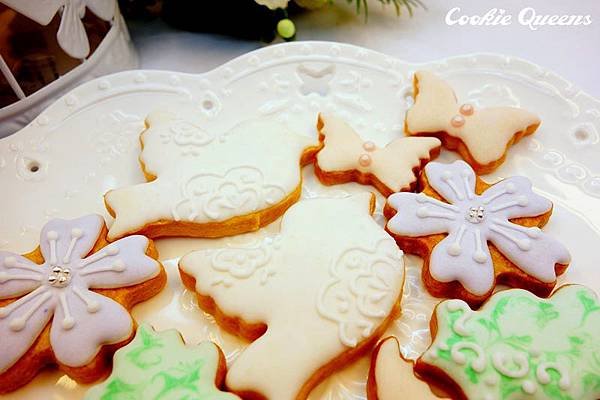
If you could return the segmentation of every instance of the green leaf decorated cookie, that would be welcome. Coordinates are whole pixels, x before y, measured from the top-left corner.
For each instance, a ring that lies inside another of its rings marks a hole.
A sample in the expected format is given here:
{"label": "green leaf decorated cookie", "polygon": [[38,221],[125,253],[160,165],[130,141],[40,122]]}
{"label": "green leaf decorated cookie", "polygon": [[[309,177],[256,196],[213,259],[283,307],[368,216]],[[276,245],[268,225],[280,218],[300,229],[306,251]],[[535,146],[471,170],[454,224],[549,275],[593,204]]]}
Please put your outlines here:
{"label": "green leaf decorated cookie", "polygon": [[149,325],[140,325],[133,341],[115,353],[113,372],[107,380],[101,384],[93,387],[86,393],[85,400],[92,400],[182,399],[193,400],[241,400],[236,395],[219,391],[226,372],[226,364],[223,354],[217,345],[209,341],[203,342],[197,345],[186,345],[177,331],[171,330],[156,333]]}
{"label": "green leaf decorated cookie", "polygon": [[432,323],[432,334],[434,339],[430,347],[417,362],[414,370],[426,380],[450,389],[454,398],[475,400],[518,399],[595,400],[600,398],[600,303],[597,296],[592,290],[580,285],[568,285],[562,287],[548,299],[539,298],[525,290],[513,289],[497,293],[477,311],[473,311],[466,303],[460,300],[445,300],[437,306]]}

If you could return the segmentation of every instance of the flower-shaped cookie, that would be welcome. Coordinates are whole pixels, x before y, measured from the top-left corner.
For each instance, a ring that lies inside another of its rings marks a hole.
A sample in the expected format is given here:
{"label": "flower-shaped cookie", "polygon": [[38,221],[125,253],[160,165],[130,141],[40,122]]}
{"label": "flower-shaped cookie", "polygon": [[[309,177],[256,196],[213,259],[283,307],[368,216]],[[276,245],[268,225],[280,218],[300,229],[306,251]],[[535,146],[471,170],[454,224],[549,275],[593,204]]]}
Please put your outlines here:
{"label": "flower-shaped cookie", "polygon": [[134,324],[128,311],[131,306],[156,294],[165,285],[166,277],[160,264],[152,257],[156,255],[151,242],[145,236],[130,236],[108,245],[105,240],[106,230],[103,218],[97,214],[71,220],[56,219],[47,223],[42,230],[39,249],[24,256],[0,251],[0,392],[10,391],[27,382],[46,364],[55,363],[75,379],[82,381],[96,380],[105,372],[106,366],[102,358],[110,355],[111,351],[101,351],[105,345],[112,345],[112,352],[120,344],[127,342],[133,334]]}
{"label": "flower-shaped cookie", "polygon": [[570,255],[563,245],[539,229],[547,222],[552,211],[552,202],[532,192],[530,181],[523,177],[510,177],[491,186],[477,178],[470,166],[462,160],[450,164],[428,163],[421,178],[424,189],[422,193],[396,193],[388,198],[385,213],[390,219],[386,227],[404,251],[418,254],[425,258],[423,276],[426,287],[435,296],[460,298],[475,304],[485,300],[492,292],[497,282],[530,290],[546,297],[556,285],[556,275],[564,272],[570,261]]}
{"label": "flower-shaped cookie", "polygon": [[465,400],[470,399],[495,400],[513,399],[550,400],[595,400],[600,398],[600,303],[596,294],[591,290],[581,285],[567,285],[560,288],[548,299],[541,299],[526,291],[518,289],[503,290],[495,294],[477,311],[472,311],[465,302],[458,300],[443,301],[436,307],[432,321],[432,344],[415,365],[415,371],[426,380],[450,390],[453,399]]}
{"label": "flower-shaped cookie", "polygon": [[86,393],[85,400],[124,399],[145,399],[178,400],[183,399],[214,400],[241,400],[237,395],[220,391],[226,372],[225,358],[217,345],[209,341],[203,342],[197,345],[185,345],[178,331],[172,330],[157,332],[147,325],[140,325],[133,341],[115,353],[114,367],[111,376],[101,384],[92,388]]}

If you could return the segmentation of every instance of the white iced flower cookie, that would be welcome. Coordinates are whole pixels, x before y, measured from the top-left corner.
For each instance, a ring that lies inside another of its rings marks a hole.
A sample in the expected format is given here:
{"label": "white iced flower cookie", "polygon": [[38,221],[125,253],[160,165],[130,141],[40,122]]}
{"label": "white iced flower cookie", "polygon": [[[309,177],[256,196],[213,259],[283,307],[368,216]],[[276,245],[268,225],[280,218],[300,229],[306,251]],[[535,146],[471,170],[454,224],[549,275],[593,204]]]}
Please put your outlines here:
{"label": "white iced flower cookie", "polygon": [[412,190],[415,186],[418,174],[422,166],[439,154],[441,143],[438,138],[420,137],[401,137],[389,143],[383,148],[377,147],[373,141],[363,141],[355,131],[343,120],[338,117],[320,114],[317,127],[324,146],[316,156],[315,165],[315,173],[322,183],[330,185],[354,181],[359,183],[373,185],[386,197],[395,192]]}
{"label": "white iced flower cookie", "polygon": [[139,327],[133,341],[115,353],[113,370],[108,379],[101,384],[93,387],[86,393],[84,400],[131,399],[150,399],[173,400],[189,399],[208,400],[241,400],[237,395],[220,391],[226,372],[226,363],[224,355],[218,346],[212,342],[206,341],[196,345],[185,344],[177,330],[156,332],[149,326],[144,324]]}
{"label": "white iced flower cookie", "polygon": [[447,300],[438,305],[434,313],[433,343],[415,365],[415,371],[427,381],[446,387],[455,399],[502,400],[506,399],[541,400],[595,400],[600,398],[600,305],[596,293],[581,285],[567,285],[560,288],[548,299],[539,298],[528,292],[517,288],[495,293],[478,311],[473,311],[465,302],[458,300]]}
{"label": "white iced flower cookie", "polygon": [[548,296],[556,284],[556,275],[564,273],[570,261],[570,255],[566,248],[556,240],[539,229],[550,219],[553,207],[551,201],[533,192],[529,179],[520,176],[507,178],[493,185],[488,185],[476,176],[471,167],[462,160],[449,164],[430,162],[425,168],[421,178],[422,193],[396,193],[389,197],[384,211],[388,218],[387,229],[405,252],[418,254],[424,258],[423,275],[425,286],[434,295],[440,297],[460,298],[473,304],[480,303],[490,296],[497,282],[529,290],[541,296]]}
{"label": "white iced flower cookie", "polygon": [[439,400],[441,399],[433,394],[427,384],[416,377],[413,370],[413,362],[405,359],[400,351],[398,340],[394,337],[388,337],[380,342],[374,350],[372,355],[371,364],[367,386],[367,394],[368,400],[392,400],[405,399],[410,400],[414,399],[423,400]]}
{"label": "white iced flower cookie", "polygon": [[290,132],[285,126],[270,120],[248,120],[225,132],[207,132],[189,117],[177,117],[171,113],[156,112],[149,115],[146,121],[147,128],[141,135],[143,149],[140,160],[148,182],[110,191],[105,196],[106,206],[115,220],[109,231],[110,241],[130,233],[140,233],[151,237],[172,236],[219,237],[256,230],[281,216],[289,206],[299,199],[301,192],[301,166],[311,161],[318,147],[310,138]]}
{"label": "white iced flower cookie", "polygon": [[193,252],[179,262],[182,278],[187,287],[197,292],[201,307],[216,316],[218,322],[234,333],[253,341],[233,363],[226,379],[227,388],[236,393],[253,394],[279,400],[305,399],[313,387],[330,374],[353,360],[374,343],[397,313],[404,275],[402,254],[391,237],[373,220],[374,195],[365,193],[345,198],[304,200],[291,207],[282,218],[280,235],[246,247]]}
{"label": "white iced flower cookie", "polygon": [[14,390],[28,382],[46,365],[55,364],[75,380],[89,382],[102,377],[111,364],[105,361],[117,347],[126,343],[134,333],[134,323],[128,311],[133,305],[158,293],[166,282],[166,276],[159,262],[155,260],[157,255],[152,243],[144,236],[130,236],[109,244],[105,241],[106,229],[103,218],[96,214],[72,220],[52,219],[42,229],[39,248],[25,256],[0,251],[0,393]]}
{"label": "white iced flower cookie", "polygon": [[508,148],[523,137],[534,133],[541,122],[539,117],[521,108],[509,107],[495,107],[476,109],[474,105],[467,103],[459,103],[453,90],[445,81],[428,71],[419,71],[414,74],[413,87],[415,103],[406,113],[405,130],[408,135],[421,136],[434,136],[441,139],[445,147],[457,151],[474,169],[479,174],[489,173],[503,163]]}

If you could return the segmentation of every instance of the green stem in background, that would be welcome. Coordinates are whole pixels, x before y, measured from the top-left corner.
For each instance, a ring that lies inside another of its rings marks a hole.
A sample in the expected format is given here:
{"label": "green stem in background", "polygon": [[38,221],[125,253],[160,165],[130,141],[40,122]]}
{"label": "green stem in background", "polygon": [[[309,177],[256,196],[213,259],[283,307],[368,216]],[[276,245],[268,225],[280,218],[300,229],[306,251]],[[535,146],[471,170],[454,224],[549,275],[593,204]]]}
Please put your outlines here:
{"label": "green stem in background", "polygon": [[[402,8],[405,7],[408,12],[410,17],[412,17],[414,13],[414,8],[421,8],[427,10],[426,5],[420,0],[379,0],[379,2],[385,5],[393,4],[394,7],[398,16],[402,15]],[[361,7],[364,8],[365,20],[368,18],[368,14],[369,10],[368,5],[368,0],[347,0],[348,4],[356,1],[356,10],[357,14],[361,14]],[[334,1],[330,0],[330,5]]]}

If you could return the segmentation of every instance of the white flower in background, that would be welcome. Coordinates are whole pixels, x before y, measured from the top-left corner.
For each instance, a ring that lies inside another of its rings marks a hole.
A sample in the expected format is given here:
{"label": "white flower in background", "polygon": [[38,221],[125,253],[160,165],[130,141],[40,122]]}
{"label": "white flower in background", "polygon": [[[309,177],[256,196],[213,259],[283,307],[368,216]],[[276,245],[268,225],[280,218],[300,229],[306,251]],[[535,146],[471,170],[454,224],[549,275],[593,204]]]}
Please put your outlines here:
{"label": "white flower in background", "polygon": [[274,10],[278,8],[286,8],[289,2],[289,0],[255,0],[257,4],[263,5],[267,7],[272,10]]}
{"label": "white flower in background", "polygon": [[106,21],[112,21],[116,10],[116,0],[47,0],[43,1],[37,0],[0,0],[0,2],[13,9],[23,15],[44,26],[49,24],[58,11],[61,15],[61,20],[57,35],[57,39],[60,46],[67,54],[74,58],[82,59],[88,56],[90,51],[89,41],[83,24],[81,20],[85,16],[86,8],[98,17]]}

